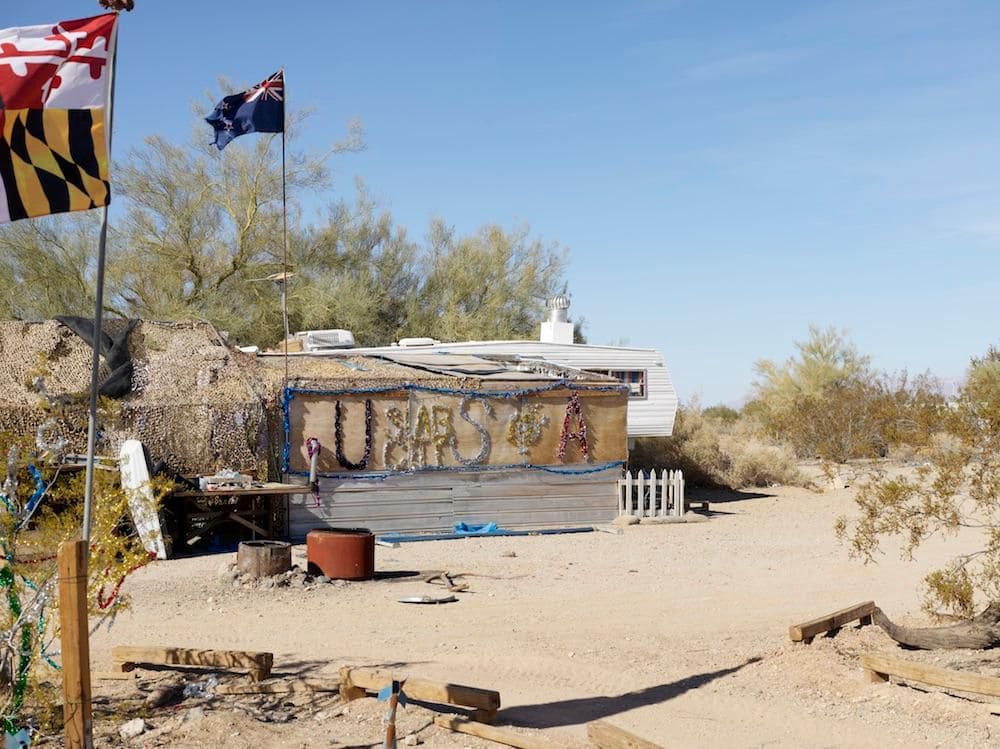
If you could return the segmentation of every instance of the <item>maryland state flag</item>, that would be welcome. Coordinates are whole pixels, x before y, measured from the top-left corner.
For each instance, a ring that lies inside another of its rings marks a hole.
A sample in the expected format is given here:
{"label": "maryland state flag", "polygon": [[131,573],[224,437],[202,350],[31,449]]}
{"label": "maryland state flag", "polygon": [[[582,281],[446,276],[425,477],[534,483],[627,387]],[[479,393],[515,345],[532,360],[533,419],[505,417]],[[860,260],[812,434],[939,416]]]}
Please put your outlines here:
{"label": "maryland state flag", "polygon": [[110,203],[108,175],[108,132],[105,124],[117,15],[112,13],[90,18],[29,27],[0,29],[0,223],[55,213],[90,209]]}

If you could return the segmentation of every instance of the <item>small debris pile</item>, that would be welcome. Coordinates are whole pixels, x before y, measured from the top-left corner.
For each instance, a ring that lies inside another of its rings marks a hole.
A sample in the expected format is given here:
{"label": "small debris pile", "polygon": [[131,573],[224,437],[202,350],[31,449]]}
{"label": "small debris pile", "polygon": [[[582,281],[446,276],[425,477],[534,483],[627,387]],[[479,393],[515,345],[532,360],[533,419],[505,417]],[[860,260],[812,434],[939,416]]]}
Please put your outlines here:
{"label": "small debris pile", "polygon": [[271,576],[257,577],[240,573],[235,562],[225,562],[219,567],[218,576],[225,581],[230,581],[233,585],[244,589],[259,590],[266,590],[278,588],[311,588],[326,585],[345,586],[349,585],[350,581],[334,579],[321,575],[312,575],[295,563],[288,571]]}

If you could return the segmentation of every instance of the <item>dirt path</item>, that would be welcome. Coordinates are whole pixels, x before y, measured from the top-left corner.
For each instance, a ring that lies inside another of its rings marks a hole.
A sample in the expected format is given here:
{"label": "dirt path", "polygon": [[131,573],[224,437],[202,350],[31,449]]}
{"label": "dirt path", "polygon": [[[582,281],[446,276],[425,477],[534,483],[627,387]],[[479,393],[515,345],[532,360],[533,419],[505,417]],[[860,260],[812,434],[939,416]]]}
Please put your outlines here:
{"label": "dirt path", "polygon": [[[877,566],[851,561],[832,535],[834,517],[851,509],[850,490],[817,493],[782,487],[758,496],[717,505],[709,523],[628,527],[622,535],[600,534],[415,543],[376,551],[380,571],[444,569],[490,576],[468,578],[473,590],[457,603],[433,607],[399,605],[399,596],[434,592],[427,583],[405,580],[247,591],[216,573],[228,555],[156,563],[129,581],[135,612],[121,616],[110,633],[96,634],[92,646],[95,669],[108,668],[113,644],[166,644],[191,647],[273,650],[277,666],[332,674],[340,663],[395,664],[416,674],[499,689],[508,722],[539,728],[567,745],[581,745],[588,720],[605,719],[665,746],[734,747],[1000,746],[1000,723],[981,704],[941,694],[862,682],[858,653],[894,647],[877,629],[849,630],[805,647],[787,641],[787,625],[869,598],[900,619],[917,614],[919,578],[963,544],[962,538],[931,543],[913,563],[902,562],[892,550]],[[232,717],[210,711],[198,730],[175,733],[172,745],[261,746],[262,735],[282,746],[332,746],[331,741],[378,742],[380,708],[351,705],[352,713],[322,721],[306,720],[233,728]],[[419,734],[428,745],[480,745],[430,727]]]}

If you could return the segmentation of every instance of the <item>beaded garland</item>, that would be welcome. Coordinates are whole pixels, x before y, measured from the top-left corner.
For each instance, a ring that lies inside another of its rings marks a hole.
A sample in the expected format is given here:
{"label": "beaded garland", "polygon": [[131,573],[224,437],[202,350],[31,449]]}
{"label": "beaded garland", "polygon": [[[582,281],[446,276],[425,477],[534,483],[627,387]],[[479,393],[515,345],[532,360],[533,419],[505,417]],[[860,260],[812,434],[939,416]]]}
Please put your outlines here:
{"label": "beaded garland", "polygon": [[[557,451],[557,459],[564,464],[569,441],[578,441],[584,462],[590,462],[590,457],[587,430],[587,425],[583,415],[582,405],[577,394],[573,393],[568,401]],[[577,431],[571,431],[571,422],[575,417],[577,424]]]}
{"label": "beaded garland", "polygon": [[458,449],[457,438],[452,429],[449,440],[449,445],[453,458],[463,466],[471,466],[483,463],[489,455],[491,448],[491,439],[489,433],[482,424],[473,420],[467,411],[472,402],[478,401],[487,417],[491,417],[495,414],[493,408],[489,401],[484,398],[475,398],[471,396],[464,396],[460,402],[459,407],[459,417],[473,426],[480,433],[481,443],[479,452],[473,458],[463,458]]}
{"label": "beaded garland", "polygon": [[335,403],[335,456],[340,465],[349,470],[365,470],[370,460],[373,442],[373,407],[371,399],[365,399],[365,443],[364,450],[361,460],[356,463],[347,459],[344,453],[343,444],[342,403],[338,398]]}
{"label": "beaded garland", "polygon": [[410,442],[411,449],[410,460],[410,466],[416,468],[423,468],[427,466],[426,448],[434,443],[434,438],[431,417],[426,406],[421,405],[417,412],[413,431]]}
{"label": "beaded garland", "polygon": [[541,406],[536,403],[525,407],[522,403],[517,411],[511,416],[508,422],[507,439],[510,444],[518,449],[519,454],[526,459],[531,447],[538,443],[542,435],[542,431],[549,421],[548,417],[543,414]]}
{"label": "beaded garland", "polygon": [[[451,424],[451,416],[435,408],[428,414],[428,424],[422,427],[420,449],[425,459],[414,457],[413,433],[409,427],[410,411],[394,407],[387,408],[385,414],[389,428],[382,449],[384,472],[364,475],[344,474],[323,474],[327,476],[382,480],[389,476],[426,470],[454,471],[528,469],[564,474],[583,474],[606,470],[622,465],[622,461],[611,461],[603,465],[577,469],[531,464],[525,460],[518,464],[490,465],[485,463],[491,448],[488,432],[467,414],[472,400],[480,400],[487,416],[494,416],[490,401],[521,401],[525,396],[538,395],[561,389],[569,390],[571,395],[556,457],[564,463],[569,441],[578,441],[586,463],[590,461],[590,447],[578,392],[628,393],[627,385],[588,385],[563,379],[542,385],[503,391],[489,391],[427,386],[409,383],[359,388],[323,389],[289,387],[284,390],[282,404],[285,439],[282,457],[282,467],[285,474],[306,475],[291,467],[291,403],[297,394],[313,396],[374,395],[404,392],[462,396],[459,417],[472,424],[482,436],[480,450],[475,457],[463,459],[458,454],[457,440],[453,430],[444,428],[445,423]],[[541,428],[549,421],[534,404],[527,409],[521,407],[508,423],[508,440],[526,458],[532,446],[540,439]],[[534,428],[519,437],[514,436],[520,427],[530,427],[533,419],[543,420],[538,427],[539,435],[524,446],[515,440],[525,441]],[[458,465],[442,465],[444,447],[449,448]],[[518,417],[535,407],[540,412],[528,416],[527,424],[512,424]],[[428,465],[426,459],[427,446],[434,446],[437,465]],[[569,431],[574,414],[577,419],[577,431]]]}
{"label": "beaded garland", "polygon": [[392,471],[402,471],[408,467],[401,462],[397,463],[392,457],[393,448],[399,448],[403,453],[403,461],[408,460],[410,449],[407,419],[398,407],[393,406],[386,409],[386,420],[394,429],[390,430],[383,446],[382,457],[383,466]]}

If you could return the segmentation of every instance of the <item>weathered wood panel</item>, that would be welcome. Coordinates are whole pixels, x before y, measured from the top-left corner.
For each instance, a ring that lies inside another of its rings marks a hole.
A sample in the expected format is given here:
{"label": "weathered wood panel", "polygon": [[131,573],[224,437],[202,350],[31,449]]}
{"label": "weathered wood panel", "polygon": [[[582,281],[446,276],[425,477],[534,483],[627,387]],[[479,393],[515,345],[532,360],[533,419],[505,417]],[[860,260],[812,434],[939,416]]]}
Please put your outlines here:
{"label": "weathered wood panel", "polygon": [[[578,396],[587,430],[590,463],[597,464],[623,460],[627,457],[626,440],[627,397],[622,393],[564,389],[517,398],[490,397],[488,389],[466,401],[462,396],[423,392],[333,395],[296,392],[289,405],[289,469],[306,472],[310,465],[304,441],[315,436],[323,446],[318,463],[320,473],[337,474],[351,470],[336,457],[337,405],[340,401],[342,454],[345,461],[358,464],[364,459],[366,432],[371,432],[371,447],[364,471],[397,471],[430,467],[462,468],[462,461],[476,460],[477,465],[508,466],[524,463],[557,467],[586,460],[577,441],[569,440],[564,458],[558,456],[559,441],[571,396]],[[520,448],[508,441],[508,427],[512,419],[534,408],[545,420],[537,440]],[[371,402],[371,422],[366,424],[366,400]],[[571,420],[571,432],[578,430],[576,418]],[[527,383],[542,387],[547,383]]]}

